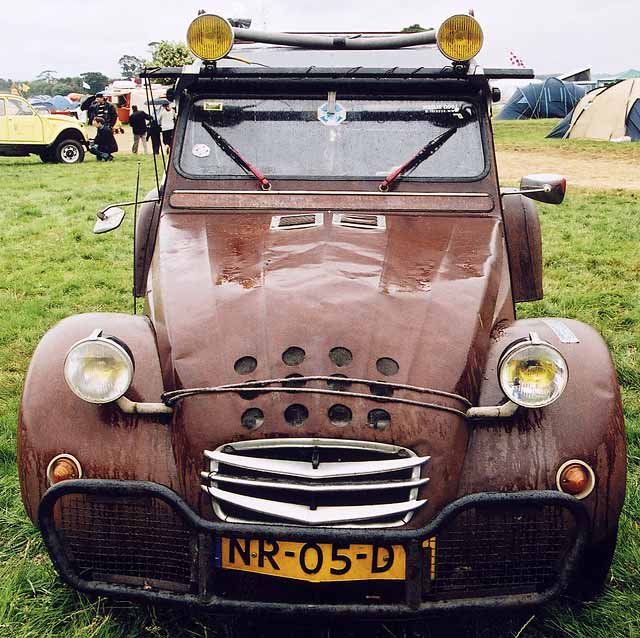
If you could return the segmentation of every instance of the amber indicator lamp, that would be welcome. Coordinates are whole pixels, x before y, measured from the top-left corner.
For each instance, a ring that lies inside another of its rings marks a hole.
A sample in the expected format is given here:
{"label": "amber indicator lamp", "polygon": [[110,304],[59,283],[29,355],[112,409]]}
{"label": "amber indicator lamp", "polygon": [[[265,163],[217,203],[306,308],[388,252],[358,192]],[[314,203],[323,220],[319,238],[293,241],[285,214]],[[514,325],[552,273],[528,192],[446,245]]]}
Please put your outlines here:
{"label": "amber indicator lamp", "polygon": [[565,463],[560,467],[557,473],[556,481],[558,489],[579,499],[585,498],[593,491],[595,484],[595,475],[593,471],[584,461],[573,460]]}
{"label": "amber indicator lamp", "polygon": [[70,454],[59,454],[51,460],[47,469],[47,475],[50,485],[54,485],[63,481],[82,478],[82,469],[78,460]]}

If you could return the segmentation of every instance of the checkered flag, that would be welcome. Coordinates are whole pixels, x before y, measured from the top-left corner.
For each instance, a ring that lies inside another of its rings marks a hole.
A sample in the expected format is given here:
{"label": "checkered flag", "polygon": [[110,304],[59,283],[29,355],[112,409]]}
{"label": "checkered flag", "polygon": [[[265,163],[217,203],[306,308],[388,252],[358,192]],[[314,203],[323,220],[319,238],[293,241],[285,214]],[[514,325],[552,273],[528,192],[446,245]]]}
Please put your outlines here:
{"label": "checkered flag", "polygon": [[525,65],[524,61],[511,50],[509,54],[509,58],[511,66],[517,67],[520,68],[525,68],[526,65]]}

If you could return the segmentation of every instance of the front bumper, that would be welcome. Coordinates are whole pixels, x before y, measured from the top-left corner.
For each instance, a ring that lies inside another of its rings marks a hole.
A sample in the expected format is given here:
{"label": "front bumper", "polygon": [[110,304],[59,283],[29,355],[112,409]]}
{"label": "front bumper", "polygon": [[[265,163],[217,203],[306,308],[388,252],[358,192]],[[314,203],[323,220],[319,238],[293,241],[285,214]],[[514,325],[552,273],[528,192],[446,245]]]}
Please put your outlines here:
{"label": "front bumper", "polygon": [[[348,529],[212,522],[199,517],[172,490],[152,482],[100,480],[69,480],[48,489],[39,507],[39,523],[48,551],[63,580],[83,592],[150,602],[176,603],[205,608],[210,612],[240,614],[254,613],[365,618],[410,618],[431,612],[469,609],[512,608],[542,604],[564,591],[587,543],[589,517],[582,502],[555,491],[485,493],[466,496],[446,506],[428,526],[418,529]],[[369,581],[354,583],[310,583],[219,569],[219,537],[317,543],[402,545],[406,553],[406,580],[392,583]],[[425,541],[436,538],[434,559],[425,553],[433,551]]]}

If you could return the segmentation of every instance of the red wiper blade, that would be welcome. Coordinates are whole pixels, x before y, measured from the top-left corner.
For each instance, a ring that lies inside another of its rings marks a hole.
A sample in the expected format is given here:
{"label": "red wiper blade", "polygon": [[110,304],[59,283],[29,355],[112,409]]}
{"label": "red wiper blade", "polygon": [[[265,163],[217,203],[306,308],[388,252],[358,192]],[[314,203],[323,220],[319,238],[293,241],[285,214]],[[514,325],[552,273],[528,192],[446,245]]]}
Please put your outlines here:
{"label": "red wiper blade", "polygon": [[270,190],[272,186],[271,183],[263,173],[242,157],[238,151],[222,136],[207,122],[202,121],[202,126],[210,135],[220,149],[232,159],[235,163],[248,172],[254,175],[261,185],[263,190]]}
{"label": "red wiper blade", "polygon": [[416,168],[420,164],[439,150],[443,144],[457,132],[458,127],[452,127],[440,135],[430,141],[411,158],[405,163],[390,173],[379,185],[379,190],[384,191],[388,190],[389,186],[401,176]]}

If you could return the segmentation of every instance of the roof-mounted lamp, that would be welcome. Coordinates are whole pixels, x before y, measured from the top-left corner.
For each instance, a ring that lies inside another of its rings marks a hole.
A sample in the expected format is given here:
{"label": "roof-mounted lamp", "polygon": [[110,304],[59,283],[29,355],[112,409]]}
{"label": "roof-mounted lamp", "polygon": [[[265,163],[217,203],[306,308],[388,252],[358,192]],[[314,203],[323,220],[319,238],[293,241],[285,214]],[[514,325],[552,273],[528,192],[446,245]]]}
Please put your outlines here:
{"label": "roof-mounted lamp", "polygon": [[212,14],[201,14],[190,23],[187,33],[187,44],[191,52],[197,57],[204,61],[213,62],[226,56],[230,51],[234,42],[234,32],[232,26],[225,18]]}
{"label": "roof-mounted lamp", "polygon": [[437,45],[442,54],[454,62],[461,63],[467,63],[479,53],[483,45],[483,32],[477,20],[470,15],[461,14],[452,16],[443,22],[437,33]]}

